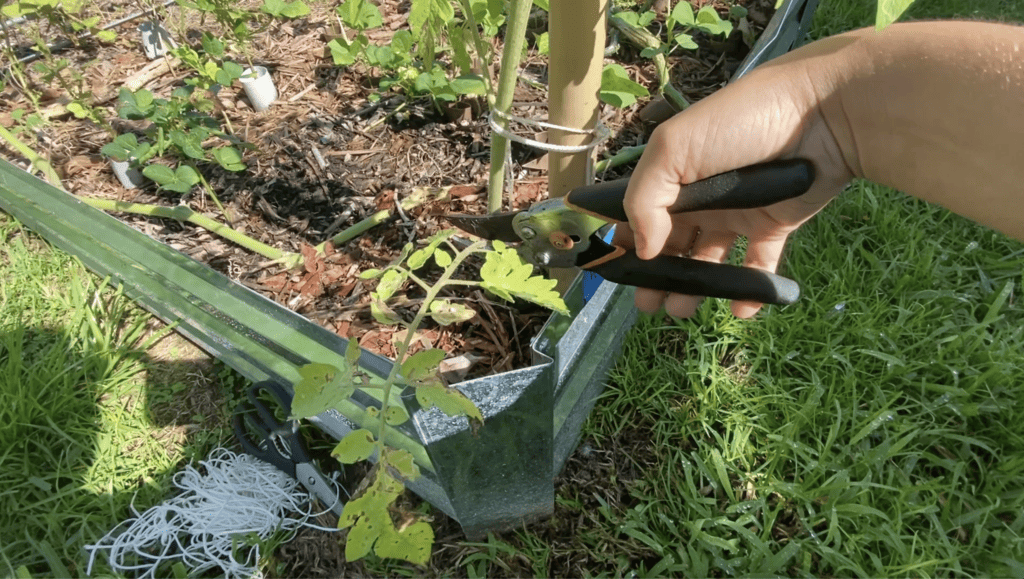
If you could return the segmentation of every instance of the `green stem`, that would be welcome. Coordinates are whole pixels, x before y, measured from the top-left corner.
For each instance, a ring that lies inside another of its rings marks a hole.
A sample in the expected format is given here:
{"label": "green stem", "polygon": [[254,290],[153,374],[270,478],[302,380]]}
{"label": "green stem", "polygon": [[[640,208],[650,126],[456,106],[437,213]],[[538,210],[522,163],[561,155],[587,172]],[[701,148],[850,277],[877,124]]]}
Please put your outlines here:
{"label": "green stem", "polygon": [[363,132],[368,132],[380,124],[386,121],[399,112],[405,109],[409,101],[404,101],[392,111],[376,121],[367,127]]}
{"label": "green stem", "polygon": [[47,159],[32,149],[21,141],[12,133],[2,126],[0,126],[0,137],[5,141],[30,162],[31,166],[43,173],[49,183],[59,188],[63,188],[60,177]]}
{"label": "green stem", "polygon": [[[381,210],[340,232],[330,239],[329,241],[336,246],[346,243],[387,220],[393,214],[388,210]],[[326,241],[315,247],[319,251],[323,251],[326,244]]]}
{"label": "green stem", "polygon": [[436,283],[429,289],[418,310],[412,322],[406,326],[406,334],[404,340],[396,347],[396,361],[385,381],[383,392],[381,398],[381,410],[379,418],[379,431],[376,438],[376,443],[378,456],[384,461],[384,452],[385,448],[384,435],[387,430],[387,412],[393,387],[398,383],[402,364],[410,347],[418,329],[429,313],[429,308],[431,304],[445,287],[454,283],[451,279],[466,258],[486,245],[487,240],[479,240],[457,254]]}
{"label": "green stem", "polygon": [[196,172],[200,179],[201,185],[205,192],[213,201],[230,225],[233,225],[234,220],[221,203],[218,197],[203,175],[198,170],[195,166],[190,164],[189,166]]}
{"label": "green stem", "polygon": [[292,255],[253,239],[238,231],[194,211],[189,207],[182,205],[174,207],[168,207],[85,197],[79,197],[82,201],[91,206],[105,211],[130,213],[154,217],[169,218],[184,222],[192,223],[258,254],[272,260],[284,260]]}
{"label": "green stem", "polygon": [[484,48],[483,37],[477,24],[469,0],[461,0],[462,9],[471,28],[474,44],[482,74],[481,75],[484,79],[487,96],[488,104],[493,107],[495,100],[495,94],[493,88],[493,80],[491,76],[489,52]]}
{"label": "green stem", "polygon": [[[495,99],[494,111],[507,114],[512,104],[518,73],[520,57],[522,53],[526,31],[533,0],[512,0],[512,6],[508,21],[499,75],[497,94]],[[510,140],[497,134],[492,134],[491,141],[490,171],[488,193],[488,213],[494,213],[501,210],[504,188],[505,161]],[[508,122],[498,117],[495,121],[503,128],[507,129]]]}
{"label": "green stem", "polygon": [[626,147],[620,150],[612,157],[598,161],[595,165],[595,173],[599,174],[605,171],[639,159],[647,145],[637,145],[639,146]]}
{"label": "green stem", "polygon": [[660,51],[663,45],[660,39],[653,35],[647,30],[634,26],[614,14],[609,16],[609,23],[621,32],[626,39],[641,49],[649,48],[658,51],[652,58],[658,72],[659,80],[659,90],[672,105],[678,110],[683,110],[691,104],[686,99],[670,82],[670,73],[664,53]]}

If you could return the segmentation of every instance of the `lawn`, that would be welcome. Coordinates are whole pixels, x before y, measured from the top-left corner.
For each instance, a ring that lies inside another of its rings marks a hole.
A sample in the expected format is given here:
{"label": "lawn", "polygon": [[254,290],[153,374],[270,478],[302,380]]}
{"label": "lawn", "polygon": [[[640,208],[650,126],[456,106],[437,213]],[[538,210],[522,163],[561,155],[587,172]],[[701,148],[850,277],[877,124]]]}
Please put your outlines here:
{"label": "lawn", "polygon": [[[735,320],[724,304],[708,301],[691,321],[645,318],[632,331],[605,393],[586,424],[581,445],[558,486],[558,511],[552,521],[469,545],[456,538],[438,546],[443,563],[432,564],[429,574],[444,576],[568,575],[581,576],[1024,576],[1024,357],[1024,309],[1020,302],[1024,245],[892,190],[860,182],[792,237],[785,272],[801,283],[804,295],[797,305],[771,308],[752,321]],[[167,493],[174,470],[229,439],[226,421],[240,378],[172,337],[123,297],[106,289],[74,260],[48,247],[7,217],[1,220],[0,275],[0,390],[5,400],[0,415],[0,567],[5,575],[82,576],[87,555],[82,550],[129,514],[129,504],[150,505]],[[1024,5],[1005,1],[917,0],[909,18],[966,17],[1024,22]],[[825,0],[817,12],[813,37],[871,24],[873,3]],[[369,561],[367,573],[423,575],[409,566]]]}

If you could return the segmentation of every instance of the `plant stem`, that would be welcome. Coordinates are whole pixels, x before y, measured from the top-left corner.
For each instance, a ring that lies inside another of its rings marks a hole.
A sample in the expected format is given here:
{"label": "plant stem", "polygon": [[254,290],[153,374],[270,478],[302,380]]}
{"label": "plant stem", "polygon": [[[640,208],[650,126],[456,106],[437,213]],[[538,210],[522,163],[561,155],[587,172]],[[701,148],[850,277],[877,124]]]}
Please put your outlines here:
{"label": "plant stem", "polygon": [[205,178],[194,165],[189,165],[196,173],[200,179],[202,187],[206,193],[210,196],[213,201],[230,225],[233,225],[233,219],[231,216],[223,206],[214,191]]}
{"label": "plant stem", "polygon": [[[344,244],[374,227],[386,221],[393,213],[389,210],[381,210],[353,225],[330,238],[329,242],[336,246]],[[402,211],[410,211],[425,203],[446,198],[447,194],[438,195],[430,192],[435,191],[446,191],[446,189],[439,190],[427,188],[420,188],[415,190],[398,204]],[[327,242],[325,241],[316,246],[316,250],[320,253],[324,252]]]}
{"label": "plant stem", "polygon": [[455,274],[462,262],[472,254],[486,246],[487,240],[479,240],[457,253],[438,281],[429,289],[414,318],[406,327],[406,336],[396,348],[396,361],[386,379],[381,399],[381,407],[379,429],[376,439],[376,443],[378,455],[383,461],[384,453],[384,437],[387,427],[386,417],[392,389],[398,381],[399,372],[418,329],[428,314],[431,304],[445,287],[452,284],[451,277]]}
{"label": "plant stem", "polygon": [[659,79],[659,90],[674,107],[680,111],[686,109],[690,104],[687,100],[670,82],[670,74],[665,55],[659,50],[663,47],[661,40],[653,35],[649,31],[634,26],[615,15],[609,15],[609,23],[620,31],[625,38],[641,49],[648,48],[659,51],[652,58],[657,68]]}
{"label": "plant stem", "polygon": [[621,149],[612,157],[598,161],[595,166],[595,173],[600,173],[615,167],[617,167],[635,160],[641,156],[647,145],[639,145]]}
{"label": "plant stem", "polygon": [[476,22],[469,0],[461,0],[461,5],[466,18],[470,25],[472,32],[475,49],[477,53],[478,63],[480,67],[481,75],[484,79],[486,92],[486,96],[489,106],[494,106],[496,96],[493,87],[493,80],[491,77],[492,72],[490,64],[489,52],[484,48],[483,37],[479,27]]}
{"label": "plant stem", "polygon": [[85,197],[79,197],[82,201],[91,206],[105,211],[130,213],[155,217],[169,218],[184,222],[190,222],[239,245],[272,260],[283,260],[295,255],[288,252],[284,252],[253,239],[240,232],[198,213],[186,206],[168,207]]}
{"label": "plant stem", "polygon": [[0,126],[0,137],[14,148],[18,152],[28,160],[35,169],[43,173],[48,182],[58,188],[62,188],[61,179],[53,167],[47,159],[32,149],[21,141],[12,133],[2,126]]}
{"label": "plant stem", "polygon": [[[508,113],[513,100],[519,65],[532,4],[532,0],[512,0],[512,6],[508,21],[505,37],[505,42],[500,67],[497,93],[494,104],[494,110],[500,113]],[[505,160],[509,146],[509,139],[493,133],[491,139],[490,172],[488,191],[488,213],[500,212],[504,191]],[[496,121],[502,128],[507,128],[508,122],[499,117]]]}
{"label": "plant stem", "polygon": [[405,109],[407,105],[408,101],[403,101],[394,109],[381,118],[374,122],[365,129],[364,132],[368,132],[380,124],[386,121],[399,112]]}

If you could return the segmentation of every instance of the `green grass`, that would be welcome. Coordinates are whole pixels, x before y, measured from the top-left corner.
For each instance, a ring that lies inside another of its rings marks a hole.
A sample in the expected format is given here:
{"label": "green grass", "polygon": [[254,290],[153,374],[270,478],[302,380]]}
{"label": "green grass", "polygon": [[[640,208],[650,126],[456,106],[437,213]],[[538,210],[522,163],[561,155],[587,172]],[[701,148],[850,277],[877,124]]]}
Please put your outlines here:
{"label": "green grass", "polygon": [[[609,386],[586,425],[584,439],[616,463],[598,491],[567,484],[558,494],[563,517],[580,521],[559,554],[545,548],[530,531],[492,540],[475,552],[474,566],[490,559],[489,572],[498,575],[523,556],[541,577],[557,557],[587,561],[580,574],[599,576],[1023,577],[1024,565],[1024,309],[1021,303],[1024,245],[937,208],[877,185],[860,182],[797,233],[789,244],[785,272],[800,282],[805,296],[795,306],[769,309],[752,322],[733,319],[723,303],[708,300],[690,322],[646,318],[632,331]],[[1024,4],[999,0],[917,0],[907,17],[917,19],[957,17],[1024,23]],[[874,2],[825,0],[817,12],[813,38],[873,24]]]}
{"label": "green grass", "polygon": [[[117,292],[99,288],[100,282],[69,256],[54,250],[4,215],[0,220],[0,312],[0,391],[4,400],[0,410],[0,570],[6,577],[19,569],[35,576],[84,576],[87,556],[83,549],[130,515],[131,502],[141,510],[164,499],[170,486],[169,477],[187,458],[204,458],[211,447],[226,436],[225,421],[227,402],[193,408],[197,415],[182,417],[174,414],[189,406],[180,399],[186,385],[195,386],[195,363],[152,358],[150,345],[167,331],[154,328],[150,317]],[[205,426],[201,429],[189,428],[193,421]],[[103,572],[106,566],[101,562],[95,571]]]}
{"label": "green grass", "polygon": [[1019,576],[1024,570],[1024,407],[1023,310],[1017,300],[1024,266],[1024,246],[939,209],[883,189],[861,183],[795,236],[788,260],[788,273],[802,282],[806,297],[795,307],[773,308],[751,323],[732,319],[721,303],[706,303],[692,322],[645,321],[633,332],[611,387],[589,423],[588,433],[599,441],[640,423],[650,430],[653,457],[630,488],[631,507],[614,513],[604,531],[648,555],[633,560],[641,572],[652,563],[690,575],[935,576]]}
{"label": "green grass", "polygon": [[[613,462],[593,487],[564,486],[558,494],[560,516],[578,521],[562,545],[540,538],[540,530],[515,533],[467,547],[459,575],[550,574],[559,559],[586,559],[582,574],[597,576],[1024,576],[1024,310],[1020,303],[1024,246],[936,208],[881,187],[859,183],[793,237],[785,270],[802,284],[805,297],[795,306],[769,309],[752,322],[733,319],[723,304],[709,300],[692,321],[645,319],[632,331],[605,393],[583,433],[594,453]],[[97,282],[70,258],[48,249],[9,220],[1,221],[0,274],[0,393],[0,567],[6,576],[22,566],[34,576],[75,576],[84,573],[83,549],[128,515],[132,499],[140,509],[164,498],[170,473],[185,459],[202,457],[224,432],[203,427],[206,437],[177,438],[180,427],[213,419],[191,416],[168,418],[176,394],[187,389],[181,378],[155,378],[165,373],[140,344],[145,317],[113,292],[96,290]],[[1024,22],[1024,4],[1001,0],[918,0],[909,13],[912,18],[963,17]],[[814,37],[872,24],[874,3],[828,0],[818,9]]]}

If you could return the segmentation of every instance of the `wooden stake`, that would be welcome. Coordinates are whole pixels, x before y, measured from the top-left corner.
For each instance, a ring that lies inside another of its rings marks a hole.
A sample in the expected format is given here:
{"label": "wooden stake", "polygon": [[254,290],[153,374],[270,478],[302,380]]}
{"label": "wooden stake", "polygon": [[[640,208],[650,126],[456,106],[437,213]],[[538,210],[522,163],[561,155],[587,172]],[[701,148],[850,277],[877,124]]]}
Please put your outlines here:
{"label": "wooden stake", "polygon": [[[606,37],[607,3],[601,0],[558,0],[550,3],[549,24],[550,55],[549,74],[549,113],[551,122],[557,125],[584,130],[595,129],[599,113],[599,93]],[[570,189],[590,183],[593,178],[593,153],[566,154],[551,152],[549,167],[549,194],[553,197],[564,196]],[[590,141],[591,136],[549,130],[549,142],[560,145],[581,145]]]}
{"label": "wooden stake", "polygon": [[[591,130],[595,128],[599,117],[599,94],[606,36],[607,11],[610,0],[555,0],[550,3],[549,20],[550,57],[549,64],[549,119],[553,124],[574,129]],[[572,189],[593,182],[593,150],[583,153],[570,154],[551,152],[549,156],[549,197],[562,197]],[[547,139],[553,144],[571,146],[589,143],[592,136],[549,129]],[[577,270],[552,269],[548,274],[559,282],[557,288],[563,295],[577,274]]]}

